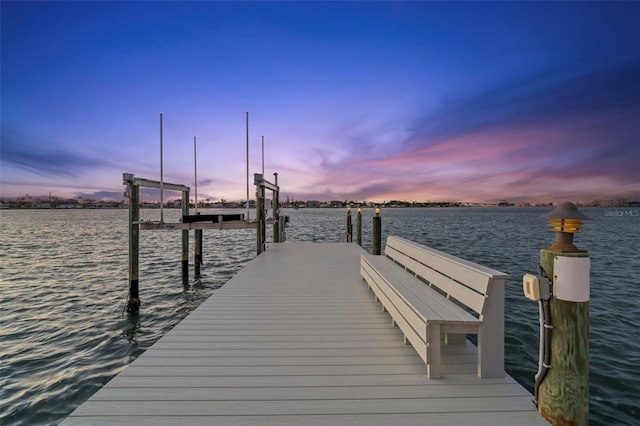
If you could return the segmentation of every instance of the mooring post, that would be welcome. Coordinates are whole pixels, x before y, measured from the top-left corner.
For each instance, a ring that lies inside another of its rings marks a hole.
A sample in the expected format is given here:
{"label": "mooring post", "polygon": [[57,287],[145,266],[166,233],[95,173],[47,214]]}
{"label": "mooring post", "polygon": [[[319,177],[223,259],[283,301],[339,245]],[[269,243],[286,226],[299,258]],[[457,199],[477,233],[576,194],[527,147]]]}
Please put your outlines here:
{"label": "mooring post", "polygon": [[[182,248],[181,255],[182,277],[183,282],[188,282],[188,258],[189,236],[189,230],[185,228],[182,232]],[[183,218],[189,215],[189,191],[182,191],[182,214]]]}
{"label": "mooring post", "polygon": [[261,223],[260,230],[261,228],[262,251],[266,250],[266,212],[265,208],[266,200],[266,191],[264,186],[260,186],[261,198]]}
{"label": "mooring post", "polygon": [[373,218],[373,234],[372,255],[381,255],[381,223],[380,208],[376,206],[375,210],[375,214]]}
{"label": "mooring post", "polygon": [[349,204],[347,211],[347,223],[346,227],[347,227],[346,231],[347,237],[347,242],[352,242],[353,240],[353,231],[352,220],[351,211],[351,207]]}
{"label": "mooring post", "polygon": [[284,216],[279,216],[279,231],[280,233],[279,242],[285,242],[286,240],[285,229],[288,217],[286,215]]}
{"label": "mooring post", "polygon": [[200,265],[203,265],[203,230],[198,230],[200,231],[198,244],[199,246],[199,261]]}
{"label": "mooring post", "polygon": [[140,305],[139,290],[139,216],[139,186],[133,183],[133,174],[124,173],[123,178],[127,186],[126,190],[129,197],[129,290],[126,308],[127,312],[134,314],[138,314]]}
{"label": "mooring post", "polygon": [[359,206],[357,210],[356,232],[356,241],[359,246],[362,246],[362,210],[360,206]]}
{"label": "mooring post", "polygon": [[[273,242],[276,243],[282,242],[280,240],[280,232],[279,228],[280,224],[279,217],[279,190],[273,191],[272,214],[274,220],[273,229]],[[278,187],[278,172],[274,173],[275,181],[275,186]]]}
{"label": "mooring post", "polygon": [[262,253],[264,246],[264,203],[263,194],[264,192],[261,185],[258,185],[256,189],[256,229],[257,255],[260,255]]}
{"label": "mooring post", "polygon": [[551,362],[548,370],[539,387],[538,398],[538,409],[542,416],[554,425],[588,425],[589,387],[589,332],[590,260],[588,252],[573,245],[573,234],[578,233],[583,220],[591,219],[580,212],[574,204],[566,202],[544,216],[550,219],[550,223],[556,234],[554,244],[540,251],[540,265],[544,275],[552,282],[552,290],[549,302],[552,327],[550,346]]}
{"label": "mooring post", "polygon": [[[194,249],[194,277],[197,278],[200,276],[200,267],[202,263],[202,236],[203,232],[202,229],[196,229],[194,232],[195,236]],[[200,215],[200,212],[197,212],[196,215]]]}

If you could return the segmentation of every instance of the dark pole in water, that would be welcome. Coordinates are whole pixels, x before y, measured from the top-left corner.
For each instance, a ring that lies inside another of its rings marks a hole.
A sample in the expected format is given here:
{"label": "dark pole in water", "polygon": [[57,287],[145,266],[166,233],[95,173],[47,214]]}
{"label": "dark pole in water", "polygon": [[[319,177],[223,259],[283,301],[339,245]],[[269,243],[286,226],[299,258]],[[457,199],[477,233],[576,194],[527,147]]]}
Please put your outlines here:
{"label": "dark pole in water", "polygon": [[138,314],[140,305],[139,292],[139,186],[133,183],[133,175],[128,174],[124,174],[124,179],[127,186],[127,192],[129,195],[129,291],[126,308],[127,312],[134,314]]}
{"label": "dark pole in water", "polygon": [[[202,241],[203,229],[196,229],[194,232],[195,236],[194,249],[194,277],[197,278],[200,276],[200,267],[202,263]],[[200,215],[199,211],[196,215]]]}
{"label": "dark pole in water", "polygon": [[[182,274],[182,278],[183,282],[188,282],[188,257],[189,235],[189,230],[185,228],[182,232],[182,247],[181,256]],[[182,214],[183,218],[189,214],[189,191],[182,191]]]}
{"label": "dark pole in water", "polygon": [[358,207],[357,211],[356,232],[356,240],[358,245],[362,247],[362,211],[361,207]]}
{"label": "dark pole in water", "polygon": [[256,190],[256,245],[257,255],[259,255],[263,252],[264,240],[263,234],[264,228],[264,222],[263,218],[264,212],[264,202],[262,194],[264,192],[261,185],[257,185]]}
{"label": "dark pole in water", "polygon": [[[200,276],[200,267],[202,263],[202,230],[197,228],[194,232],[195,236],[194,249],[194,277],[197,278]],[[197,153],[196,136],[194,136],[194,177],[195,199],[195,211],[196,215],[199,215],[198,208],[197,175]]]}
{"label": "dark pole in water", "polygon": [[375,215],[373,218],[373,234],[372,255],[381,255],[381,223],[380,208],[376,207],[375,211]]}
{"label": "dark pole in water", "polygon": [[347,237],[347,242],[351,242],[353,241],[353,237],[352,232],[353,234],[352,220],[351,211],[351,207],[349,204],[347,212],[347,231],[346,229]]}
{"label": "dark pole in water", "polygon": [[[274,220],[273,229],[273,242],[277,243],[281,242],[280,239],[279,202],[279,191],[277,190],[273,192],[272,215]],[[278,187],[278,172],[274,173],[275,182],[275,186]]]}
{"label": "dark pole in water", "polygon": [[261,227],[260,225],[261,231],[262,251],[264,251],[266,247],[266,221],[265,208],[266,198],[265,196],[266,192],[264,186],[260,186],[261,206]]}

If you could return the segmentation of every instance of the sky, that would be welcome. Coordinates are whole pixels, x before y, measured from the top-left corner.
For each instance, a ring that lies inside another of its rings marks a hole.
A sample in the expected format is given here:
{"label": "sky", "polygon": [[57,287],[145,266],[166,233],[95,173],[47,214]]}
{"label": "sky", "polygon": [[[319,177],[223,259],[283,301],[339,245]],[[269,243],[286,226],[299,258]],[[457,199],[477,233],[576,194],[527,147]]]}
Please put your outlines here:
{"label": "sky", "polygon": [[[277,171],[282,196],[298,200],[437,201],[495,202],[500,200],[546,202],[617,199],[640,200],[640,2],[122,2],[1,2],[1,95],[0,196],[49,196],[123,200],[122,172],[160,181],[160,113],[163,117],[163,181],[194,187],[194,136],[197,140],[198,199],[246,200],[246,118],[249,113],[249,170],[253,197],[253,173],[262,173],[262,140],[264,136],[264,174],[270,182]],[[143,189],[145,199],[159,197],[153,190]],[[165,199],[181,196],[165,191]]]}

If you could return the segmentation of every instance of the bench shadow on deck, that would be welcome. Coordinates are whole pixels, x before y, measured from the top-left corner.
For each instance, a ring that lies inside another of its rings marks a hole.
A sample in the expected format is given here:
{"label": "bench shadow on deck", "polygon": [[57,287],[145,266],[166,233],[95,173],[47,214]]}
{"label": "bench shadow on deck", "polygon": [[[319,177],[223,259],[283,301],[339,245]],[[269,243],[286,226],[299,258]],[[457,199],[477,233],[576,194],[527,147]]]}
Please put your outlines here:
{"label": "bench shadow on deck", "polygon": [[402,335],[360,278],[360,246],[344,243],[286,243],[274,245],[250,263],[212,296],[68,417],[63,425],[122,424],[154,425],[416,425],[545,425],[532,403],[532,396],[512,378],[478,378],[476,372],[476,348],[470,343],[442,348],[442,379],[429,380],[425,365],[412,347],[404,344]]}

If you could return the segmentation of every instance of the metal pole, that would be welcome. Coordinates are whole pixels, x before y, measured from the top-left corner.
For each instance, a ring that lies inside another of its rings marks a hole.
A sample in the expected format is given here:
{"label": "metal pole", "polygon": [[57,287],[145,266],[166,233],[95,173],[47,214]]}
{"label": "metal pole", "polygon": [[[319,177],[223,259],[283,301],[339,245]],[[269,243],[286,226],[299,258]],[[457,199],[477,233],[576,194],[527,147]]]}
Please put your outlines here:
{"label": "metal pole", "polygon": [[375,210],[375,215],[373,218],[373,236],[372,255],[381,255],[381,221],[380,210],[377,206]]}
{"label": "metal pole", "polygon": [[250,113],[246,112],[246,221],[248,222],[250,221],[249,200],[249,114]]}
{"label": "metal pole", "polygon": [[131,182],[127,182],[127,190],[130,195],[129,200],[129,291],[126,309],[128,313],[137,314],[139,311],[140,302],[139,295],[139,186],[135,185]]}
{"label": "metal pole", "polygon": [[541,415],[554,425],[587,425],[589,412],[589,324],[590,260],[588,251],[579,249],[573,245],[573,234],[578,232],[583,219],[590,219],[578,211],[576,206],[571,203],[562,203],[554,211],[543,216],[551,218],[551,224],[556,232],[555,244],[540,251],[540,265],[544,274],[552,281],[552,293],[549,301],[551,321],[553,325],[550,341],[551,364],[540,385],[538,395],[538,408]]}
{"label": "metal pole", "polygon": [[197,182],[197,164],[196,143],[196,136],[194,136],[194,179],[195,199],[195,213],[198,214],[198,201]]}
{"label": "metal pole", "polygon": [[262,136],[262,174],[264,177],[264,136]]}
{"label": "metal pole", "polygon": [[164,223],[163,208],[163,115],[164,114],[160,113],[160,223],[162,224]]}

